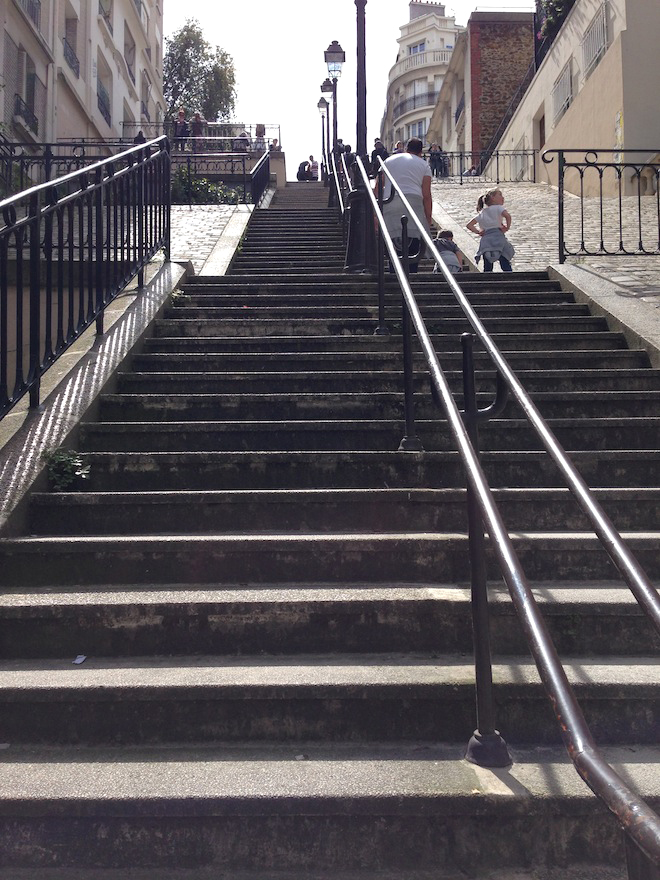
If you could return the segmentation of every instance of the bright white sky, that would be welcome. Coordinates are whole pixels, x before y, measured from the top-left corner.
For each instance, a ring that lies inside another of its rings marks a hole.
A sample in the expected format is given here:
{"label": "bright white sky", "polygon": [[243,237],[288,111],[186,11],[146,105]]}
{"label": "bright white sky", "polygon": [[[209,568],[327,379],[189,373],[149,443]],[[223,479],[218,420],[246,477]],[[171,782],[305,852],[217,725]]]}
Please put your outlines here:
{"label": "bright white sky", "polygon": [[[259,122],[279,124],[287,163],[287,179],[294,179],[298,164],[311,153],[318,158],[321,152],[321,118],[317,108],[321,84],[327,75],[323,52],[333,40],[338,40],[347,55],[338,87],[338,136],[354,147],[356,142],[356,11],[354,0],[332,0],[328,3],[298,0],[252,0],[241,9],[241,3],[214,2],[210,0],[164,0],[164,33],[167,38],[193,17],[200,23],[206,39],[212,46],[219,46],[233,57],[237,82],[236,121],[255,124]],[[388,72],[396,60],[400,27],[409,20],[409,0],[368,0],[366,8],[367,146],[369,150],[378,134],[385,103]],[[458,24],[464,25],[474,9],[505,9],[532,10],[532,0],[505,0],[501,3],[470,0],[446,0],[446,14],[455,16]]]}

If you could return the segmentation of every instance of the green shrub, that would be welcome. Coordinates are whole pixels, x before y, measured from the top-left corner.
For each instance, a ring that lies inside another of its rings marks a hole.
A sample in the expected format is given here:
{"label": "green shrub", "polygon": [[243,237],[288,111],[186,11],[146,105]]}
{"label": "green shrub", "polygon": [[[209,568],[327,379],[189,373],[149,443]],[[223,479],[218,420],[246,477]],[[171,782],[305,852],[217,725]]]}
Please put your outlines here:
{"label": "green shrub", "polygon": [[59,491],[74,490],[78,488],[81,482],[89,478],[90,466],[85,460],[82,454],[74,450],[59,448],[42,453],[47,466],[49,482],[52,489]]}
{"label": "green shrub", "polygon": [[194,204],[239,204],[242,194],[239,189],[227,186],[221,183],[213,183],[207,178],[191,174],[190,181],[190,199],[188,190],[189,184],[187,168],[178,168],[172,175],[171,184],[171,198],[172,204],[186,204],[190,202]]}

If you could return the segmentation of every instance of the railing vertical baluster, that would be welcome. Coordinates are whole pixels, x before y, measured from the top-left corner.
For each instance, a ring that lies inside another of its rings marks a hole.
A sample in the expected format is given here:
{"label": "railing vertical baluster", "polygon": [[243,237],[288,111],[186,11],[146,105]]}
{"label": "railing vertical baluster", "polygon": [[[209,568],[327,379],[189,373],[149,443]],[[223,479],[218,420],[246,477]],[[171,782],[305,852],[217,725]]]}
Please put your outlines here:
{"label": "railing vertical baluster", "polygon": [[[384,259],[385,249],[382,231],[379,226],[377,234],[377,257],[378,279],[378,325],[374,332],[374,335],[389,335],[389,330],[386,324],[385,317],[385,280]],[[381,171],[377,178],[378,182],[377,187],[378,205],[381,212],[383,207],[383,175]]]}
{"label": "railing vertical baluster", "polygon": [[139,154],[137,162],[137,198],[136,202],[137,218],[138,249],[137,258],[139,269],[137,275],[138,288],[141,289],[144,285],[144,242],[145,200],[145,165],[143,156]]}
{"label": "railing vertical baluster", "polygon": [[564,211],[565,207],[564,196],[564,171],[565,163],[563,151],[560,150],[558,154],[558,213],[559,263],[563,264],[565,261],[564,223]]}
{"label": "railing vertical baluster", "polygon": [[[471,602],[473,641],[475,668],[477,727],[467,745],[466,758],[473,763],[486,767],[505,767],[512,763],[505,741],[495,727],[495,719],[490,638],[484,527],[474,492],[468,481],[467,490],[467,503],[469,534],[469,549],[471,576]],[[473,353],[474,337],[473,333],[464,333],[461,338],[463,354],[464,419],[469,438],[478,456],[479,453],[478,424],[478,412],[476,396]]]}
{"label": "railing vertical baluster", "polygon": [[103,191],[101,184],[103,178],[102,169],[97,169],[95,180],[97,187],[93,193],[95,210],[94,225],[94,249],[95,271],[95,308],[97,312],[96,321],[96,335],[102,335],[104,328],[104,283],[103,222],[104,216]]}
{"label": "railing vertical baluster", "polygon": [[29,389],[29,405],[34,408],[39,405],[40,391],[40,353],[41,319],[40,250],[40,197],[36,194],[31,197],[28,210],[29,220],[29,298],[30,303],[29,312],[29,364],[27,378]]}
{"label": "railing vertical baluster", "polygon": [[[399,445],[399,451],[423,451],[423,447],[415,432],[414,411],[414,357],[412,341],[412,325],[408,309],[404,298],[402,296],[402,330],[404,373],[404,393],[405,433]],[[406,277],[409,278],[409,253],[408,216],[402,216],[402,259],[403,267]]]}

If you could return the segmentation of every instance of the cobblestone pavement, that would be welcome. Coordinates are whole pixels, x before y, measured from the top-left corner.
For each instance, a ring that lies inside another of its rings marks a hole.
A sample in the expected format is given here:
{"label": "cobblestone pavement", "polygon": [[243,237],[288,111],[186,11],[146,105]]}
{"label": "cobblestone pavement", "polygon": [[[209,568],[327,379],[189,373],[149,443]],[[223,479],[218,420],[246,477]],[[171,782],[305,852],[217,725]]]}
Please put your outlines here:
{"label": "cobblestone pavement", "polygon": [[191,208],[181,205],[173,205],[171,216],[171,240],[172,260],[178,262],[191,261],[197,275],[205,263],[236,209],[234,205],[196,205]]}
{"label": "cobblestone pavement", "polygon": [[[558,262],[558,201],[556,189],[543,184],[517,183],[503,183],[500,187],[504,195],[506,206],[512,217],[512,229],[509,237],[516,250],[513,270],[544,269],[550,264]],[[627,294],[660,305],[660,256],[599,256],[568,258],[567,261],[597,274],[625,289]],[[495,184],[479,180],[473,180],[460,184],[434,181],[432,186],[433,200],[464,230],[466,224],[475,215],[478,196]],[[566,203],[567,240],[572,250],[580,238],[579,199],[568,195]],[[598,202],[593,200],[586,205],[584,217],[585,238],[590,249],[596,246],[599,229]],[[655,199],[643,200],[642,227],[646,241],[654,241],[657,248],[657,219]],[[636,238],[639,227],[636,199],[624,200],[623,211],[624,225],[630,235]],[[474,242],[473,256],[477,249],[477,237],[467,233]],[[611,236],[606,243],[612,245]]]}

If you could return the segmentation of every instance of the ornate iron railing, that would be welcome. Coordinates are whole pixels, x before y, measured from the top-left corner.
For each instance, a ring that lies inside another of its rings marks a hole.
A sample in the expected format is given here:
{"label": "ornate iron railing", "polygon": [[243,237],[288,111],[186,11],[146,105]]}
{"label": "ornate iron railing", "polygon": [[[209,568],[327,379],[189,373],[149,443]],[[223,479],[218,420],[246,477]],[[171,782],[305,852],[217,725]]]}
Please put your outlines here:
{"label": "ornate iron railing", "polygon": [[407,113],[419,108],[424,107],[434,106],[436,102],[439,92],[435,91],[428,91],[428,92],[405,99],[394,106],[392,116],[394,121]]}
{"label": "ornate iron railing", "polygon": [[[575,149],[571,150],[546,150],[541,157],[548,165],[558,159],[558,237],[559,262],[564,263],[567,257],[592,256],[637,256],[660,255],[660,151],[648,150],[627,150],[623,153],[610,150]],[[566,199],[566,191],[578,197]],[[610,156],[607,161],[600,156]]]}
{"label": "ornate iron railing", "polygon": [[220,183],[236,191],[236,201],[257,204],[270,183],[270,155],[267,150],[254,165],[254,158],[245,153],[226,153],[201,151],[192,153],[182,150],[173,150],[171,154],[172,174],[183,178],[185,193],[185,203],[191,204],[196,200],[194,195],[197,183],[201,179],[214,183]]}
{"label": "ornate iron railing", "polygon": [[[362,162],[357,160],[364,188],[402,292],[405,433],[399,449],[419,450],[422,446],[415,435],[412,331],[416,334],[429,370],[433,396],[442,408],[466,472],[472,589],[472,605],[477,695],[477,731],[468,744],[467,758],[484,766],[505,766],[511,763],[506,744],[496,729],[489,636],[484,535],[486,531],[562,734],[569,755],[579,775],[615,816],[624,833],[629,880],[653,880],[660,862],[660,818],[604,760],[595,743],[528,582],[479,461],[477,424],[500,413],[508,395],[512,396],[559,471],[604,548],[656,630],[660,632],[660,596],[570,460],[484,326],[463,290],[443,263],[435,244],[385,167],[381,165],[407,211],[402,218],[402,260],[387,230],[382,213],[382,195],[377,201]],[[463,336],[465,411],[459,412],[408,279],[408,223],[413,223],[411,236],[423,240],[473,330]],[[485,410],[477,410],[471,349],[476,337],[497,370],[497,391],[494,403]],[[380,302],[385,301],[382,265],[378,269]]]}
{"label": "ornate iron railing", "polygon": [[37,134],[39,131],[39,120],[31,108],[20,95],[15,94],[14,101],[14,115],[22,118],[30,130]]}
{"label": "ornate iron railing", "polygon": [[109,126],[111,124],[111,110],[109,93],[99,78],[97,85],[97,102],[99,110]]}
{"label": "ornate iron railing", "polygon": [[64,57],[68,65],[73,71],[78,79],[79,78],[80,72],[80,62],[73,48],[66,38],[65,36],[62,39]]}
{"label": "ornate iron railing", "polygon": [[485,182],[532,182],[536,181],[537,150],[506,150],[486,151],[427,153],[435,179],[442,181],[462,184],[477,177]]}
{"label": "ornate iron railing", "polygon": [[462,113],[464,112],[465,104],[465,94],[463,93],[457,105],[454,116],[454,124],[457,125]]}
{"label": "ornate iron railing", "polygon": [[41,0],[19,0],[20,6],[22,7],[37,29],[40,30],[41,8]]}
{"label": "ornate iron railing", "polygon": [[41,376],[93,322],[98,334],[103,332],[104,309],[135,276],[142,287],[144,266],[162,248],[169,259],[170,214],[169,159],[167,140],[162,138],[31,189],[0,202],[0,418],[28,393],[31,407],[39,404]]}

